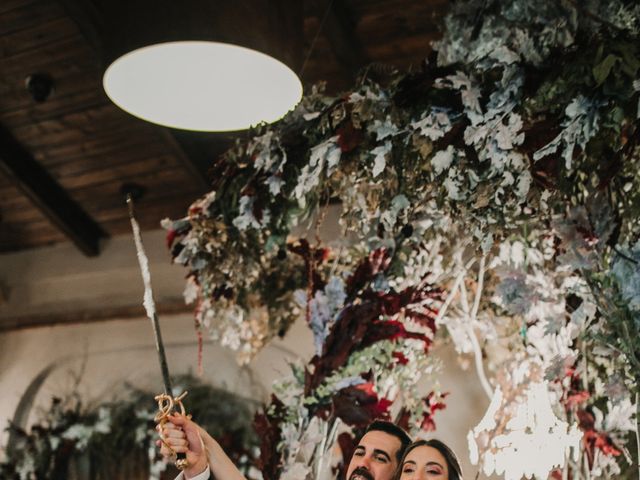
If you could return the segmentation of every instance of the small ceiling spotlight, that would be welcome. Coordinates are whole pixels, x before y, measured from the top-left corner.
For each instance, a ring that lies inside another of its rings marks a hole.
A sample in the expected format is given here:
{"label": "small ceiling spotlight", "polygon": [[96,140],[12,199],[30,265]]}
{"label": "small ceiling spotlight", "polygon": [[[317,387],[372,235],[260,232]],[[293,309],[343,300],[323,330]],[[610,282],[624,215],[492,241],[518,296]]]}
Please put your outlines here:
{"label": "small ceiling spotlight", "polygon": [[139,201],[145,195],[147,188],[139,184],[131,182],[121,184],[120,191],[121,195],[126,198],[131,195],[132,200],[135,202]]}
{"label": "small ceiling spotlight", "polygon": [[54,83],[53,79],[49,74],[43,73],[35,73],[28,76],[25,80],[25,85],[27,90],[36,103],[44,103],[54,91]]}

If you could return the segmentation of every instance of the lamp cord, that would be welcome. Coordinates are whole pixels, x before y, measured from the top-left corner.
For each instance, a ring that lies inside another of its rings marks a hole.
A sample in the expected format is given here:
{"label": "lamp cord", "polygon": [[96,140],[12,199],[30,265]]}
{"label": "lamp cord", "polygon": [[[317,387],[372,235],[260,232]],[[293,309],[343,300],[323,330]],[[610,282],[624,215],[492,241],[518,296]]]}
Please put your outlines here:
{"label": "lamp cord", "polygon": [[304,60],[299,72],[299,76],[302,80],[305,69],[310,58],[314,50],[315,45],[319,36],[322,31],[327,19],[332,6],[334,0],[329,0],[327,4],[326,8],[323,14],[319,27],[314,36]]}

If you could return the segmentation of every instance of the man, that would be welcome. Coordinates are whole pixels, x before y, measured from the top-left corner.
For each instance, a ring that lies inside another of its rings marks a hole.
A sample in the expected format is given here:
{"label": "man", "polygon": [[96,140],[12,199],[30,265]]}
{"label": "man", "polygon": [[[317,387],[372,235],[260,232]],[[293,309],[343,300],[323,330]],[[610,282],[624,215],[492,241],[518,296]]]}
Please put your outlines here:
{"label": "man", "polygon": [[391,480],[396,469],[400,463],[404,452],[411,440],[405,431],[393,423],[379,420],[370,424],[355,449],[347,470],[346,480]]}
{"label": "man", "polygon": [[[186,417],[177,415],[171,417],[162,430],[163,441],[161,451],[164,456],[169,457],[172,453],[169,447],[175,452],[185,452],[190,466],[175,479],[177,480],[206,480],[212,477],[219,480],[247,480],[226,455],[218,443],[206,432]],[[355,449],[347,470],[346,480],[392,480],[393,475],[401,460],[405,449],[411,443],[411,439],[405,431],[391,422],[377,420],[370,424]]]}

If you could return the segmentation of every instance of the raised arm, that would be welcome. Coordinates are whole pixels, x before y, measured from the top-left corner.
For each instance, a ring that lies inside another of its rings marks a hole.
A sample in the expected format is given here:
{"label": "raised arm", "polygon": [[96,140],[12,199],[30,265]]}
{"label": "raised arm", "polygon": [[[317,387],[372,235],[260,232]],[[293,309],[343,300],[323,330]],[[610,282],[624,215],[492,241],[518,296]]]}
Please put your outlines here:
{"label": "raised arm", "polygon": [[[211,477],[206,476],[207,466],[215,480],[247,480],[233,463],[216,440],[211,437],[207,432],[187,417],[180,415],[172,415],[164,426],[162,431],[161,452],[163,456],[170,457],[173,453],[186,452],[189,467],[183,471],[185,480],[204,480]],[[173,451],[169,450],[169,446]]]}

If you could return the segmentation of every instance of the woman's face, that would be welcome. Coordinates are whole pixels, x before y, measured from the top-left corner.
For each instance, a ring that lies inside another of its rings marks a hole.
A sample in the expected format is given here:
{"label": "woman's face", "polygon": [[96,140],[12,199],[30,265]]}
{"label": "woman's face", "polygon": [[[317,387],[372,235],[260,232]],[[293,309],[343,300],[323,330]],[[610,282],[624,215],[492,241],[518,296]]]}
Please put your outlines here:
{"label": "woman's face", "polygon": [[426,445],[417,447],[411,450],[405,458],[401,467],[401,471],[400,480],[448,480],[448,467],[445,458],[437,449]]}

